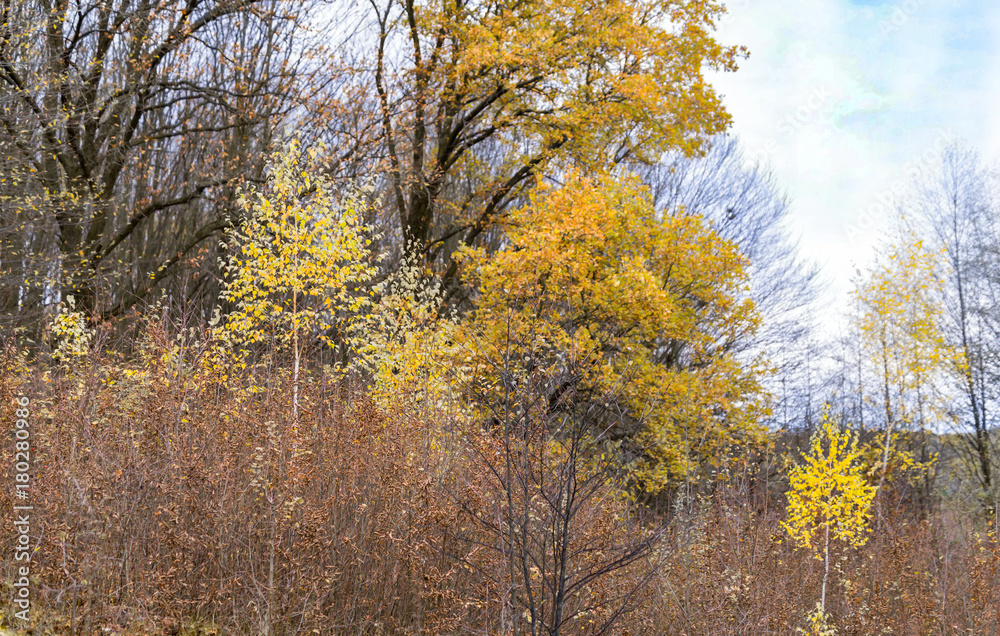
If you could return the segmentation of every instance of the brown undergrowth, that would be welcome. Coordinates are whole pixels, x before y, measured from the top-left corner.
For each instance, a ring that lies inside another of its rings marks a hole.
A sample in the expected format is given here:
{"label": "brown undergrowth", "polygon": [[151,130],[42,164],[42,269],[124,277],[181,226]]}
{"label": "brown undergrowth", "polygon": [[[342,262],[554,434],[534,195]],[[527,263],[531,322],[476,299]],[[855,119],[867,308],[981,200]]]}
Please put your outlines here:
{"label": "brown undergrowth", "polygon": [[[137,362],[93,355],[69,368],[33,368],[17,388],[9,359],[3,377],[3,418],[12,418],[11,397],[15,391],[30,396],[35,457],[32,478],[39,546],[33,565],[35,602],[42,631],[89,634],[103,629],[174,633],[191,624],[225,633],[448,633],[468,616],[474,590],[443,546],[440,528],[453,513],[434,489],[437,474],[446,468],[439,454],[427,451],[430,438],[427,423],[383,414],[362,396],[342,402],[343,387],[316,371],[303,389],[297,421],[291,415],[289,379],[276,372],[263,380],[261,393],[245,393],[215,384],[197,374],[197,350],[178,357],[176,343],[155,328]],[[4,541],[3,578],[12,581],[13,552]],[[9,490],[4,488],[0,505],[9,510]],[[11,479],[6,462],[3,478]]]}
{"label": "brown undergrowth", "polygon": [[[485,523],[505,515],[488,433],[473,435],[443,414],[381,411],[357,388],[317,365],[301,376],[299,416],[292,416],[290,377],[279,364],[222,386],[196,364],[206,346],[190,335],[181,337],[151,323],[133,354],[92,353],[69,364],[29,363],[8,349],[0,370],[0,418],[12,423],[16,394],[31,400],[33,534],[32,589],[36,634],[503,634],[512,623],[505,526]],[[605,610],[584,611],[634,585],[632,577],[652,575],[608,633],[641,635],[796,634],[818,598],[823,568],[813,557],[792,547],[782,532],[785,479],[774,455],[750,459],[706,485],[676,491],[663,538],[644,556],[582,588],[565,606],[580,609],[580,619],[564,624],[563,634],[590,634]],[[830,624],[838,634],[1000,634],[1000,552],[995,539],[963,508],[943,495],[928,514],[907,506],[903,484],[881,493],[883,514],[866,546],[837,553],[828,601]],[[601,495],[580,510],[573,545],[598,563],[627,540],[629,509],[623,500]],[[13,542],[4,539],[0,559],[2,627],[13,626],[9,587],[14,578]],[[521,522],[530,528],[542,514],[526,498]],[[0,537],[15,537],[9,514],[0,516]],[[0,488],[0,509],[11,510],[11,488]],[[2,483],[12,484],[12,465],[0,465]],[[519,583],[543,586],[529,570]],[[542,533],[535,550],[548,550]]]}

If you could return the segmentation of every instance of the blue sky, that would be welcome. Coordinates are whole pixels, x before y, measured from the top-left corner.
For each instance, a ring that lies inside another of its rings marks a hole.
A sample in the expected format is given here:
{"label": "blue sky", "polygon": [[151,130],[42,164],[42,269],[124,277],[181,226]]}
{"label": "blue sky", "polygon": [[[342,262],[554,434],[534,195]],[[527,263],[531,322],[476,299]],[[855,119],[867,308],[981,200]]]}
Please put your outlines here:
{"label": "blue sky", "polygon": [[723,43],[747,45],[751,54],[737,73],[712,76],[734,119],[732,131],[742,139],[748,158],[767,161],[792,200],[792,230],[800,236],[804,253],[822,263],[830,280],[830,291],[840,301],[849,288],[855,265],[865,264],[916,169],[933,163],[937,151],[952,138],[966,139],[990,162],[1000,156],[1000,1],[986,0],[728,0],[729,14],[722,21],[717,35]]}

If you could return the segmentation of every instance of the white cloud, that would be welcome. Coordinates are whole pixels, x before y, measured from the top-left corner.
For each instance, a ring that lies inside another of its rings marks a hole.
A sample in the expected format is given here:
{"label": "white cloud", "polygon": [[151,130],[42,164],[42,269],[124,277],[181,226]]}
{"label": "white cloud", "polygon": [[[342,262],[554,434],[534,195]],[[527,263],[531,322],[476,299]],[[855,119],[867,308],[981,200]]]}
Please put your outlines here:
{"label": "white cloud", "polygon": [[858,224],[858,218],[878,212],[878,205],[908,179],[908,169],[941,143],[948,131],[977,145],[986,156],[994,156],[1000,141],[1000,74],[1000,10],[977,1],[903,0],[892,2],[834,0],[734,0],[718,34],[722,42],[748,45],[752,54],[736,74],[716,75],[714,80],[734,118],[733,131],[742,139],[750,157],[765,158],[793,199],[793,223],[802,237],[804,252],[825,265],[838,297],[848,290],[855,265],[866,263],[885,223]]}

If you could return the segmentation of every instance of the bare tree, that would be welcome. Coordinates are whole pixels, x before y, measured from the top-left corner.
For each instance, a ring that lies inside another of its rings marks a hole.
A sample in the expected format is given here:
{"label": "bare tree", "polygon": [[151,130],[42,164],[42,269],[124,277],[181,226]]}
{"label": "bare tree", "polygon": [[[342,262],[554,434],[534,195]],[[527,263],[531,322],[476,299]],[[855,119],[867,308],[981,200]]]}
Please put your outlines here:
{"label": "bare tree", "polygon": [[620,633],[623,620],[639,606],[658,567],[657,549],[666,531],[662,520],[649,523],[640,509],[626,501],[621,459],[615,456],[615,432],[642,425],[617,410],[618,395],[596,396],[581,389],[581,379],[596,368],[600,356],[583,354],[558,361],[537,338],[511,339],[483,356],[488,362],[485,385],[472,381],[468,393],[489,419],[483,429],[464,435],[469,456],[476,461],[478,482],[450,485],[451,493],[463,511],[466,524],[448,531],[459,545],[472,545],[466,565],[481,571],[494,589],[501,590],[500,632],[539,635]]}
{"label": "bare tree", "polygon": [[923,223],[931,244],[943,254],[944,266],[940,274],[944,282],[944,302],[946,310],[946,335],[950,344],[960,351],[961,365],[956,371],[957,387],[965,404],[954,416],[959,426],[961,444],[958,449],[974,469],[984,496],[984,504],[991,515],[996,486],[995,462],[992,433],[996,426],[1000,375],[1000,313],[997,309],[1000,298],[1000,212],[990,190],[990,178],[978,154],[957,141],[944,150],[940,164],[918,181],[915,195],[909,204]]}
{"label": "bare tree", "polygon": [[[233,190],[241,180],[260,178],[265,153],[280,122],[302,108],[309,92],[327,83],[295,34],[305,17],[305,4],[276,0],[33,0],[1,0],[3,31],[0,35],[0,143],[4,156],[0,215],[3,219],[4,313],[33,317],[40,307],[71,294],[84,311],[107,315],[121,312],[173,276],[172,296],[205,293],[214,283],[215,250],[205,241],[233,222]],[[196,259],[198,266],[178,277]]]}

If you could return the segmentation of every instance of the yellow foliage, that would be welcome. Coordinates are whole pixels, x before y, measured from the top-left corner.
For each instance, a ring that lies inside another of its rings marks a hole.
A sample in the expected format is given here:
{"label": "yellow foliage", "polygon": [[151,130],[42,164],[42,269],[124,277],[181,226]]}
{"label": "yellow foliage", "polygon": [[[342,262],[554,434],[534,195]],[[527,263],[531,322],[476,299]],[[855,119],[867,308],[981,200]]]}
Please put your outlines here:
{"label": "yellow foliage", "polygon": [[363,318],[356,323],[354,333],[359,345],[351,367],[370,375],[373,381],[370,391],[375,402],[383,409],[420,404],[434,408],[452,408],[459,404],[459,397],[454,388],[462,378],[454,364],[452,334],[458,322],[450,317],[438,317],[440,290],[436,282],[427,280],[417,264],[407,261],[376,288],[377,300]]}
{"label": "yellow foliage", "polygon": [[807,636],[836,636],[836,630],[828,624],[828,617],[824,610],[822,603],[818,602],[814,609],[806,614],[807,628],[797,628],[797,633]]}
{"label": "yellow foliage", "polygon": [[804,456],[805,464],[793,466],[790,475],[790,488],[788,494],[787,519],[783,526],[798,546],[817,551],[817,558],[824,558],[815,540],[821,535],[832,540],[838,540],[853,546],[863,545],[867,540],[865,533],[870,519],[870,509],[877,489],[870,484],[866,474],[863,449],[858,448],[857,434],[849,430],[838,431],[834,423],[825,417],[821,427],[812,435],[809,452]]}
{"label": "yellow foliage", "polygon": [[67,361],[88,354],[90,350],[91,334],[87,324],[87,319],[82,312],[75,311],[75,298],[71,295],[66,297],[66,302],[59,305],[58,312],[53,318],[50,327],[50,331],[55,343],[53,358],[57,360]]}
{"label": "yellow foliage", "polygon": [[[636,181],[619,182],[612,178],[587,179],[571,174],[563,188],[541,188],[524,207],[509,214],[505,247],[490,257],[481,249],[466,249],[462,256],[465,279],[478,289],[477,310],[458,335],[474,377],[495,375],[499,360],[516,376],[543,373],[555,378],[571,369],[576,393],[616,400],[631,420],[642,424],[628,434],[633,476],[653,492],[710,464],[719,464],[731,446],[763,441],[758,421],[765,407],[758,379],[764,365],[740,363],[728,352],[732,342],[755,329],[759,320],[752,304],[739,293],[746,284],[745,261],[735,245],[719,237],[700,217],[687,215],[659,218],[645,189]],[[497,381],[483,381],[499,390]]]}
{"label": "yellow foliage", "polygon": [[[331,185],[321,174],[312,174],[300,164],[298,143],[293,141],[286,150],[273,156],[266,187],[241,193],[240,202],[247,220],[228,234],[228,244],[233,253],[225,267],[227,278],[221,298],[236,306],[213,332],[216,340],[232,357],[230,363],[244,369],[252,346],[260,342],[279,348],[294,343],[300,336],[315,338],[329,345],[346,344],[349,350],[357,345],[351,326],[371,303],[368,285],[376,274],[376,260],[370,249],[371,232],[364,222],[363,192],[351,193],[337,201]],[[227,371],[219,356],[214,357],[215,370],[223,374]],[[311,148],[308,157],[314,161],[319,151]]]}
{"label": "yellow foliage", "polygon": [[868,397],[883,410],[886,430],[913,425],[924,427],[934,418],[946,417],[947,400],[938,386],[944,373],[958,366],[959,357],[955,349],[946,343],[940,325],[942,318],[940,279],[935,276],[935,258],[913,234],[902,233],[896,244],[890,245],[857,286],[854,295],[860,309],[857,320],[867,361],[879,381],[878,393]]}
{"label": "yellow foliage", "polygon": [[[744,49],[720,45],[712,35],[724,4],[715,0],[690,0],[679,4],[652,0],[502,0],[486,3],[459,3],[424,0],[407,4],[403,19],[396,19],[396,6],[389,2],[383,11],[373,4],[382,36],[377,53],[375,79],[397,209],[402,217],[407,250],[435,251],[438,238],[460,236],[469,244],[502,217],[502,212],[539,175],[561,171],[570,165],[610,170],[625,158],[654,161],[667,150],[679,150],[690,156],[702,150],[708,137],[724,131],[731,120],[705,71],[735,70]],[[461,196],[446,195],[446,183],[461,183]]]}
{"label": "yellow foliage", "polygon": [[[887,437],[880,436],[872,442],[864,445],[861,450],[866,473],[870,481],[877,481],[882,473],[899,475],[912,485],[916,485],[934,472],[938,458],[938,453],[930,453],[926,461],[922,461],[915,456],[913,452],[901,447],[901,441],[905,443],[905,437],[896,431]],[[888,451],[886,451],[886,440],[888,440]]]}
{"label": "yellow foliage", "polygon": [[[730,120],[718,96],[702,74],[706,69],[735,70],[742,48],[721,46],[711,35],[715,20],[725,11],[721,3],[703,0],[674,4],[650,0],[592,0],[515,2],[504,0],[496,3],[456,5],[448,2],[417,2],[412,38],[419,38],[428,51],[416,59],[411,98],[433,104],[429,88],[443,87],[439,95],[443,112],[476,110],[459,121],[472,128],[455,127],[460,141],[490,127],[497,135],[516,128],[518,138],[531,140],[527,147],[555,149],[568,142],[577,161],[594,164],[609,160],[625,146],[647,159],[670,147],[691,153],[700,147],[703,137],[724,130]],[[519,166],[524,160],[514,148],[509,158]]]}

